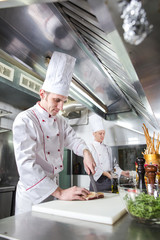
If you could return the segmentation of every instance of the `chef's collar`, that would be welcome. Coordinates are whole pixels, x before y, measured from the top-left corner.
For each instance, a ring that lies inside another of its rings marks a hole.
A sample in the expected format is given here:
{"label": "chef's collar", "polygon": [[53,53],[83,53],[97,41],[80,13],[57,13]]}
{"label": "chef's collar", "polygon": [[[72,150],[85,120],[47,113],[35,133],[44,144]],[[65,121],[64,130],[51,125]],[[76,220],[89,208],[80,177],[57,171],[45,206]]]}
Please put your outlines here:
{"label": "chef's collar", "polygon": [[38,111],[43,114],[43,116],[47,118],[51,118],[56,119],[56,116],[53,116],[48,113],[46,109],[44,109],[40,104],[40,100],[39,103],[38,101],[36,105],[38,110]]}
{"label": "chef's collar", "polygon": [[98,146],[104,143],[102,141],[101,143],[94,140],[93,144],[94,142],[94,145],[96,145]]}

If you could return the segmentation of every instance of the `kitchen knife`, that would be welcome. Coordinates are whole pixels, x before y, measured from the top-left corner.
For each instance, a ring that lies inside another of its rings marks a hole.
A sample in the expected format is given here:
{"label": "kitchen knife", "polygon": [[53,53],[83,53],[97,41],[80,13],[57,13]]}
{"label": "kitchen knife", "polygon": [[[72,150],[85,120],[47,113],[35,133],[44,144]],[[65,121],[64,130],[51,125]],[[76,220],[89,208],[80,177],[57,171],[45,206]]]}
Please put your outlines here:
{"label": "kitchen knife", "polygon": [[97,187],[94,179],[92,174],[90,172],[89,178],[90,176],[90,179],[94,192],[97,192]]}

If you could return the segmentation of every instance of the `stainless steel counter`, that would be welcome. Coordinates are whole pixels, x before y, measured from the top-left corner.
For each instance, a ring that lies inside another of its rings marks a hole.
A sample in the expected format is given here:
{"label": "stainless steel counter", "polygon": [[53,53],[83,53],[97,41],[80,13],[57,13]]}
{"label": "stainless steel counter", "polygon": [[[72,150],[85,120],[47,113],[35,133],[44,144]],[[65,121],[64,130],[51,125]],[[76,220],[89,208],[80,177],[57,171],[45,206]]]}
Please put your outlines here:
{"label": "stainless steel counter", "polygon": [[62,240],[66,239],[75,240],[118,240],[143,240],[150,239],[155,240],[159,239],[160,235],[160,225],[151,225],[153,226],[138,223],[134,220],[130,218],[127,214],[116,223],[112,225],[101,224],[78,220],[56,216],[41,213],[33,212],[28,213],[19,215],[6,218],[0,220],[0,233],[18,240],[28,240],[32,239],[37,240]]}

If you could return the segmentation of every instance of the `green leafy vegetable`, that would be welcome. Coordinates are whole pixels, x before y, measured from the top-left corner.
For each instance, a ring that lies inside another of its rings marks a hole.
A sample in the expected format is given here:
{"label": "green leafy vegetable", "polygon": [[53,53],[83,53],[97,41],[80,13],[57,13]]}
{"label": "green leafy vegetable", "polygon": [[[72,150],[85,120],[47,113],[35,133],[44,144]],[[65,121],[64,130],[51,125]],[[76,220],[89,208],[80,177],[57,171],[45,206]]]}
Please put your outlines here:
{"label": "green leafy vegetable", "polygon": [[124,199],[127,203],[127,207],[130,214],[137,217],[145,219],[160,219],[160,199],[159,197],[155,199],[154,196],[143,193],[140,193],[140,194],[136,196],[134,200],[132,200],[127,194],[124,198]]}

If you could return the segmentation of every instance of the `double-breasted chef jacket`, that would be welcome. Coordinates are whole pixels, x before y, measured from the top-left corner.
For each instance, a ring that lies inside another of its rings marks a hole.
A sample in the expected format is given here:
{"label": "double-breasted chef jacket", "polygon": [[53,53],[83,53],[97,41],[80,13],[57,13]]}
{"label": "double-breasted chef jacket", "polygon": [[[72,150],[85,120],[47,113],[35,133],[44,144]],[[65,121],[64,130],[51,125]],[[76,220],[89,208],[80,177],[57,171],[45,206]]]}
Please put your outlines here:
{"label": "double-breasted chef jacket", "polygon": [[74,153],[80,156],[83,156],[83,150],[88,148],[83,140],[77,137],[75,131],[70,127],[62,116],[51,116],[46,110],[42,108],[39,103],[29,109],[20,113],[16,118],[13,124],[13,130],[15,155],[18,171],[20,176],[19,181],[17,185],[16,198],[16,208],[23,208],[25,212],[30,209],[32,205],[37,204],[41,202],[49,196],[56,190],[58,186],[56,182],[56,178],[57,174],[63,170],[63,156],[64,148],[66,148],[74,151]]}
{"label": "double-breasted chef jacket", "polygon": [[120,176],[122,171],[122,170],[117,163],[115,158],[113,158],[112,151],[111,147],[110,147],[102,142],[102,143],[95,141],[93,141],[91,145],[90,143],[88,146],[96,163],[95,173],[94,176],[95,181],[96,181],[100,178],[103,173],[103,172],[112,171],[115,169],[118,176]]}

